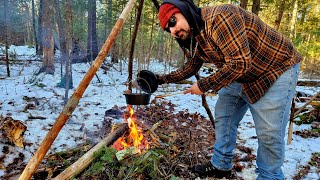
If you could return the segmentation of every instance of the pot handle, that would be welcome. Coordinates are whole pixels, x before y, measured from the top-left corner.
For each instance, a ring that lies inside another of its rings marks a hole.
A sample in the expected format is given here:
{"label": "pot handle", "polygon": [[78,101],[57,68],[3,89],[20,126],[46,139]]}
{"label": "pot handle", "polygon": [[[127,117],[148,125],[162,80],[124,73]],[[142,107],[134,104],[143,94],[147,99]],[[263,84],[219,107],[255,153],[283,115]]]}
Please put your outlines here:
{"label": "pot handle", "polygon": [[[150,85],[147,80],[143,78],[137,77],[137,79],[141,79],[141,80],[145,81],[148,86],[149,90],[149,92],[151,92],[151,88]],[[140,86],[139,85],[140,89],[141,90],[142,90]]]}

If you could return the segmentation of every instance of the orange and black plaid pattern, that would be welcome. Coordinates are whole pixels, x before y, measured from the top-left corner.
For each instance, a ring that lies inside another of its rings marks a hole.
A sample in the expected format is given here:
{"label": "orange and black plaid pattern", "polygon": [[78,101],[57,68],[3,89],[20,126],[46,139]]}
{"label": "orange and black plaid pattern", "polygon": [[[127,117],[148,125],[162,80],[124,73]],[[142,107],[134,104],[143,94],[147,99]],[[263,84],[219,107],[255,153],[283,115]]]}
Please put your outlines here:
{"label": "orange and black plaid pattern", "polygon": [[192,58],[181,68],[163,77],[166,82],[175,82],[192,76],[199,70],[204,62],[214,64],[218,67],[218,71],[211,75],[198,81],[198,85],[201,91],[205,92],[209,90],[217,91],[235,81],[241,83],[244,91],[252,104],[258,101],[268,90],[280,75],[295,64],[299,63],[302,59],[299,53],[295,50],[291,41],[260,20],[257,16],[237,6],[231,5],[219,5],[221,6],[207,7],[202,9],[202,19],[204,22],[204,28],[196,38],[199,45],[194,58]]}

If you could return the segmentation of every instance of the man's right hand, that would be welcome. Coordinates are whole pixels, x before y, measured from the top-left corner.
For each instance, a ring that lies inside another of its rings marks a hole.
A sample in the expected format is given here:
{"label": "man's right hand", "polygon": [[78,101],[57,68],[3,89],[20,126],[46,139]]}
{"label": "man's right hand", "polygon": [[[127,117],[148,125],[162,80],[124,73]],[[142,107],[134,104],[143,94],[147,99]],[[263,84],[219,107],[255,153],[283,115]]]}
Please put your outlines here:
{"label": "man's right hand", "polygon": [[164,76],[157,75],[156,73],[156,77],[157,79],[158,85],[161,85],[166,83],[163,77]]}
{"label": "man's right hand", "polygon": [[185,91],[184,90],[184,94],[191,93],[189,94],[194,94],[201,95],[204,93],[199,89],[198,84],[196,81],[192,86]]}

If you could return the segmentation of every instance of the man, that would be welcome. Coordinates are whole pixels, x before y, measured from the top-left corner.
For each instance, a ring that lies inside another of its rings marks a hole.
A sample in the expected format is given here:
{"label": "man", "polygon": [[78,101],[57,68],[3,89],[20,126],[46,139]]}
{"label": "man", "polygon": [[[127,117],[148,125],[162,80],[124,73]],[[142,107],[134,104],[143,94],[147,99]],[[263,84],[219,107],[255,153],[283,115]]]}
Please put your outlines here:
{"label": "man", "polygon": [[177,82],[190,77],[198,72],[204,62],[214,64],[218,69],[215,73],[196,82],[184,92],[200,95],[210,90],[218,92],[219,98],[215,107],[215,117],[216,139],[214,147],[214,154],[209,164],[193,166],[192,171],[202,176],[212,176],[219,178],[229,176],[232,168],[233,151],[236,143],[238,125],[249,108],[252,114],[258,139],[257,166],[258,179],[284,179],[283,173],[281,169],[284,159],[284,143],[285,130],[289,116],[290,106],[295,90],[301,57],[288,39],[263,22],[255,15],[237,6],[231,5],[222,5],[210,7],[197,8],[191,0],[164,0],[159,10],[159,19],[161,27],[175,37],[177,41],[188,57],[188,62],[178,70],[166,75],[158,76],[158,84]]}

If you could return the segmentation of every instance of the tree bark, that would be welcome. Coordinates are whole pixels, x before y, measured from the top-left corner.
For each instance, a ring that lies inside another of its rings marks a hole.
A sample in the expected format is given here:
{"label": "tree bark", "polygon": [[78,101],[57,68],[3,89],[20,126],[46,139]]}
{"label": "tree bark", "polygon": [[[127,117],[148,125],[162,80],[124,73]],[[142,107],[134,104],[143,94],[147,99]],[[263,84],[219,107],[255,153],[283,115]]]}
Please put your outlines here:
{"label": "tree bark", "polygon": [[34,38],[35,47],[36,51],[36,54],[38,54],[38,47],[39,49],[38,44],[38,40],[36,31],[36,27],[35,12],[35,7],[34,0],[32,0],[32,23]]}
{"label": "tree bark", "polygon": [[43,31],[42,36],[43,34],[42,43],[44,56],[43,57],[43,64],[41,69],[40,72],[44,72],[48,74],[54,74],[54,69],[55,71],[54,64],[54,49],[53,30],[53,25],[54,23],[52,14],[54,14],[54,6],[53,8],[54,1],[52,0],[47,0],[43,1],[43,15],[45,20],[43,22]]}
{"label": "tree bark", "polygon": [[66,14],[66,22],[65,39],[65,50],[66,50],[65,54],[66,64],[65,68],[66,76],[66,84],[65,93],[64,104],[66,105],[68,98],[68,94],[70,86],[70,81],[72,86],[72,82],[71,71],[72,71],[71,66],[69,52],[69,0],[66,0],[65,8]]}
{"label": "tree bark", "polygon": [[4,1],[4,15],[5,27],[4,31],[5,35],[5,54],[6,64],[7,72],[7,76],[10,77],[10,66],[9,62],[8,49],[9,46],[8,41],[8,19],[7,15],[8,7],[7,1]]}
{"label": "tree bark", "polygon": [[275,21],[275,25],[274,27],[278,32],[280,25],[283,15],[285,7],[285,2],[286,2],[285,0],[281,0],[278,11],[278,13],[277,17]]}
{"label": "tree bark", "polygon": [[42,32],[43,26],[42,22],[43,16],[42,18],[43,14],[43,4],[44,0],[39,0],[39,8],[38,23],[38,45],[39,45],[37,53],[36,51],[37,55],[43,55],[43,45],[41,44],[43,44],[42,40],[43,42],[43,37]]}
{"label": "tree bark", "polygon": [[155,14],[153,10],[152,11],[152,18],[150,34],[150,41],[148,53],[146,58],[147,64],[147,69],[149,69],[150,63],[150,57],[153,50],[154,45],[153,38],[154,25],[155,19]]}
{"label": "tree bark", "polygon": [[290,23],[290,31],[289,38],[292,39],[294,37],[295,33],[295,26],[297,18],[298,6],[298,0],[295,0],[293,1],[294,5],[293,11],[292,13],[292,17]]}
{"label": "tree bark", "polygon": [[252,11],[252,12],[258,16],[260,9],[260,0],[253,0]]}
{"label": "tree bark", "polygon": [[159,11],[160,6],[157,0],[152,0],[153,3],[157,10]]}
{"label": "tree bark", "polygon": [[247,9],[248,0],[240,0],[240,7],[244,8],[242,9]]}
{"label": "tree bark", "polygon": [[90,62],[95,59],[98,54],[98,45],[97,41],[96,22],[96,0],[88,0],[88,32],[87,51],[87,58],[89,61]]}
{"label": "tree bark", "polygon": [[111,145],[128,130],[128,124],[124,123],[119,126],[115,131],[111,133],[86,153],[74,163],[63,171],[63,172],[54,178],[52,179],[55,180],[68,180],[73,177],[75,177],[91,164],[94,159],[94,153],[96,152],[105,146],[109,146]]}
{"label": "tree bark", "polygon": [[66,63],[66,58],[67,53],[66,46],[66,42],[65,35],[64,26],[62,22],[62,17],[60,11],[61,13],[60,5],[60,1],[58,0],[53,0],[55,1],[54,5],[56,13],[56,21],[58,25],[59,37],[60,50],[61,54],[60,59],[60,75],[61,73],[60,79],[61,79],[59,84],[61,85],[58,87],[66,87],[66,77],[63,73],[63,64]]}
{"label": "tree bark", "polygon": [[116,23],[109,36],[99,53],[99,54],[95,60],[93,65],[91,65],[88,71],[73,94],[69,99],[67,104],[64,106],[63,110],[40,145],[38,149],[27,165],[18,180],[29,180],[32,176],[41,162],[43,158],[49,149],[62,128],[65,124],[74,111],[78,104],[84,92],[89,85],[94,75],[101,66],[105,58],[117,36],[136,0],[130,0],[127,4]]}

